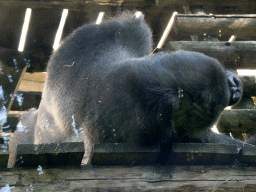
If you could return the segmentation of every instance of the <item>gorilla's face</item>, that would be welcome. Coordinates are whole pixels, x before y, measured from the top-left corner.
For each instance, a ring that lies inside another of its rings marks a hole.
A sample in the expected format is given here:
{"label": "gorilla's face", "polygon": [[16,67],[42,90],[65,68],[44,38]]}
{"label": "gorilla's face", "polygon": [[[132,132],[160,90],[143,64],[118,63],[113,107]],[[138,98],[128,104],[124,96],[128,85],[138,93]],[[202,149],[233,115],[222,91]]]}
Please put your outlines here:
{"label": "gorilla's face", "polygon": [[228,71],[226,71],[230,93],[230,98],[228,106],[229,104],[229,106],[233,105],[237,103],[241,100],[242,96],[243,87],[242,84],[241,80],[234,74],[232,72]]}

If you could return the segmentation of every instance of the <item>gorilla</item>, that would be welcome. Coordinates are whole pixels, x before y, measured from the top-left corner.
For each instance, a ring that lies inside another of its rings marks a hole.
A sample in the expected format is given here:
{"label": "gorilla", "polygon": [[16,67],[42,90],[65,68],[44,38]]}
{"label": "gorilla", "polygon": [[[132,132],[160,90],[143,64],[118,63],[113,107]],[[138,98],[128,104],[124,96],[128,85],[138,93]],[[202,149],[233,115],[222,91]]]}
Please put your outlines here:
{"label": "gorilla", "polygon": [[150,55],[152,51],[152,32],[144,20],[144,14],[138,15],[130,12],[126,12],[99,25],[91,24],[82,26],[69,35],[53,53],[47,67],[47,75],[42,100],[38,109],[31,109],[22,116],[18,127],[9,143],[10,154],[9,167],[14,165],[17,144],[24,143],[32,143],[36,144],[45,143],[74,142],[82,141],[85,145],[85,163],[90,164],[94,144],[107,142],[114,143],[134,143],[146,146],[161,145],[163,150],[168,150],[173,142],[194,142],[213,143],[234,144],[238,147],[242,147],[243,143],[228,136],[212,132],[211,128],[218,120],[225,107],[236,103],[242,98],[242,83],[236,75],[224,69],[218,61],[201,53],[184,51],[170,52],[162,52]]}

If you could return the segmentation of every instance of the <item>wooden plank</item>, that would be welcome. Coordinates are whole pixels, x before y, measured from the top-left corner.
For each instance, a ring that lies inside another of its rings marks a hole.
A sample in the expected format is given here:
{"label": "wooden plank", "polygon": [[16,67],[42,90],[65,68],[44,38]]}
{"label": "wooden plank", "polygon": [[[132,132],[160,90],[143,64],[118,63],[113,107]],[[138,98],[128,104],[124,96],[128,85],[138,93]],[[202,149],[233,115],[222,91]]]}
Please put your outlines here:
{"label": "wooden plank", "polygon": [[14,169],[1,171],[0,187],[4,187],[7,183],[15,187],[11,191],[31,191],[31,187],[35,191],[60,191],[64,192],[69,191],[155,191],[159,192],[164,191],[200,191],[204,192],[215,191],[239,191],[254,192],[256,187],[256,167],[232,166],[128,166],[85,166],[81,167],[54,168],[46,169],[43,167],[42,171],[38,171],[37,168],[29,169]]}
{"label": "wooden plank", "polygon": [[208,6],[220,6],[218,7],[225,6],[238,6],[236,5],[242,6],[251,5],[255,5],[256,3],[255,1],[247,0],[235,0],[231,1],[213,0],[199,0],[201,1],[193,0],[155,0],[157,5],[160,6],[180,5],[182,6],[187,5],[192,5],[203,6],[201,5]]}
{"label": "wooden plank", "polygon": [[44,84],[44,82],[36,81],[23,80],[20,85],[19,88],[20,91],[24,91],[39,92],[43,92]]}
{"label": "wooden plank", "polygon": [[[77,151],[81,155],[81,148],[84,152],[83,143],[60,143],[58,144],[54,143],[52,144],[41,144],[37,145],[31,144],[19,144],[17,149],[18,153],[16,162],[16,166],[29,167],[35,167],[39,165],[55,166],[64,165],[70,165],[75,164],[80,165],[81,161],[80,157],[78,157]],[[182,165],[200,165],[229,164],[233,164],[234,160],[238,157],[238,148],[234,145],[216,144],[208,143],[175,143],[172,147],[173,152],[164,158],[171,156],[171,160],[167,163]],[[144,147],[135,144],[117,143],[104,143],[100,144],[95,144],[94,148],[94,152],[91,163],[93,165],[150,165],[156,163],[160,153],[160,146],[150,147]],[[71,161],[75,157],[75,162]]]}
{"label": "wooden plank", "polygon": [[154,1],[140,0],[92,0],[84,1],[76,0],[68,1],[70,0],[52,1],[44,0],[40,1],[32,0],[25,1],[19,0],[1,0],[0,3],[3,6],[16,6],[24,8],[31,7],[29,8],[36,9],[44,8],[51,9],[67,9],[75,11],[82,11],[80,10],[86,11],[90,11],[90,9],[94,6],[121,6],[119,5],[133,6],[133,7],[137,5],[138,6],[155,5]]}
{"label": "wooden plank", "polygon": [[25,91],[38,92],[43,92],[43,89],[46,78],[48,73],[44,72],[27,73],[29,72],[25,73],[23,78],[19,87],[19,90],[25,92]]}
{"label": "wooden plank", "polygon": [[211,143],[174,143],[172,146],[173,154],[170,156],[173,158],[171,158],[169,163],[179,165],[212,165],[229,164],[233,164],[239,152],[236,146],[234,145],[219,144]]}
{"label": "wooden plank", "polygon": [[[256,41],[241,41],[227,42],[205,41],[171,41],[166,44],[166,50],[169,50],[174,51],[182,49],[183,50],[200,52],[212,57],[216,58],[228,68],[232,67],[234,68],[251,69],[255,69],[256,56],[255,51],[256,53]],[[256,23],[256,17],[255,19],[255,25]]]}
{"label": "wooden plank", "polygon": [[160,146],[148,147],[144,147],[140,145],[136,144],[116,143],[102,143],[100,144],[95,144],[94,147],[94,153],[92,159],[91,164],[96,165],[121,165],[144,164],[151,164],[156,161],[158,155],[160,151]]}
{"label": "wooden plank", "polygon": [[238,158],[239,162],[240,162],[244,164],[252,165],[256,165],[256,146],[248,144],[244,144],[244,145],[241,151],[239,159]]}
{"label": "wooden plank", "polygon": [[16,166],[27,167],[37,167],[38,165],[47,166],[53,166],[76,165],[80,165],[85,151],[83,142],[72,142],[68,143],[61,143],[39,144],[38,145],[32,144],[18,144],[17,149],[17,155]]}
{"label": "wooden plank", "polygon": [[32,81],[36,81],[44,83],[46,79],[47,75],[47,73],[45,72],[38,72],[30,73],[26,72],[24,75],[23,80]]}
{"label": "wooden plank", "polygon": [[255,31],[256,17],[253,13],[253,15],[185,15],[179,14],[176,18],[177,35],[183,37],[193,35],[197,35],[202,37],[202,38],[210,36],[218,37],[221,36],[231,37],[233,34],[239,38],[245,38],[250,39],[255,38],[255,34],[252,33]]}

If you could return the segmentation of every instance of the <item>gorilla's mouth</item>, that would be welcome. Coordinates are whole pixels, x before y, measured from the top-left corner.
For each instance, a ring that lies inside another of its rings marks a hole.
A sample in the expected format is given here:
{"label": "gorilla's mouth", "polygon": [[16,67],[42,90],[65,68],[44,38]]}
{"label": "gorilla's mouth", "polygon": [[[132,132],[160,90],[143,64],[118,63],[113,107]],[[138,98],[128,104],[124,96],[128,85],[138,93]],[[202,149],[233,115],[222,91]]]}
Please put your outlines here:
{"label": "gorilla's mouth", "polygon": [[242,89],[243,89],[241,80],[236,76],[229,71],[226,71],[228,83],[230,94],[229,104],[228,105],[230,106],[235,104],[240,101],[240,100],[242,97]]}
{"label": "gorilla's mouth", "polygon": [[240,90],[236,87],[231,87],[230,90],[230,98],[229,103],[228,105],[230,106],[235,104],[239,102],[241,98],[242,93],[241,90]]}

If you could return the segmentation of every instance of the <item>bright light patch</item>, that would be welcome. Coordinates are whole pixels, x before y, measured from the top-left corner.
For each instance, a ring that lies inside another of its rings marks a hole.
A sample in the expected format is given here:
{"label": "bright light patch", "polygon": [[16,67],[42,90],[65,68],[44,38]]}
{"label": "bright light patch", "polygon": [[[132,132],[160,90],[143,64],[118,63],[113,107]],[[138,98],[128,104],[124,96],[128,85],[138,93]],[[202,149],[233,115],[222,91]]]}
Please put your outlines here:
{"label": "bright light patch", "polygon": [[55,51],[59,46],[59,44],[62,34],[65,23],[68,13],[68,9],[63,9],[62,15],[58,30],[56,34],[54,43],[53,48]]}
{"label": "bright light patch", "polygon": [[165,41],[167,38],[167,37],[169,34],[174,24],[176,15],[179,13],[175,12],[174,12],[163,34],[163,35],[160,40],[157,46],[158,49],[162,48],[163,44],[164,46]]}
{"label": "bright light patch", "polygon": [[26,39],[26,37],[27,33],[30,20],[31,14],[32,9],[31,8],[27,8],[26,10],[23,26],[21,36],[18,49],[19,52],[23,52]]}
{"label": "bright light patch", "polygon": [[138,18],[142,15],[142,12],[138,11],[135,12],[135,17]]}
{"label": "bright light patch", "polygon": [[238,75],[245,76],[256,76],[256,70],[237,70]]}
{"label": "bright light patch", "polygon": [[212,128],[212,131],[219,134],[219,132],[215,124]]}
{"label": "bright light patch", "polygon": [[231,106],[229,106],[224,109],[225,110],[231,110]]}
{"label": "bright light patch", "polygon": [[100,12],[97,19],[96,23],[97,25],[101,23],[104,15],[105,13],[104,12]]}
{"label": "bright light patch", "polygon": [[236,41],[234,40],[238,37],[233,35],[232,35],[230,39],[229,38],[229,42],[231,42]]}

